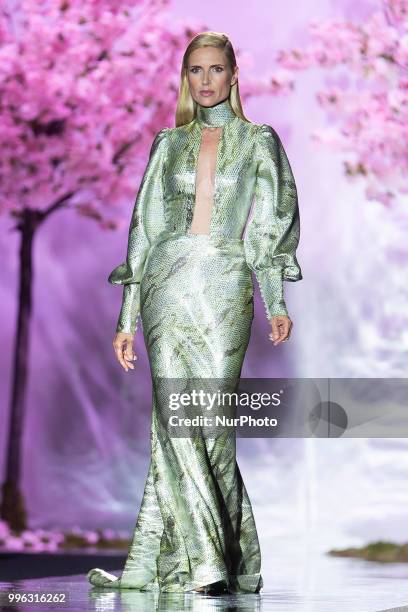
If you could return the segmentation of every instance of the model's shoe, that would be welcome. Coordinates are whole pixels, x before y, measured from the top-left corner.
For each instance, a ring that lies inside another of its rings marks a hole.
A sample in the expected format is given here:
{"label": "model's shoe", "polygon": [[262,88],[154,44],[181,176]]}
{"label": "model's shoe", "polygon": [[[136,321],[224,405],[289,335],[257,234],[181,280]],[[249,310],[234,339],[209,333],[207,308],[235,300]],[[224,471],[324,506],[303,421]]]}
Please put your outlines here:
{"label": "model's shoe", "polygon": [[224,580],[216,582],[194,589],[194,592],[202,593],[206,595],[219,595],[230,594],[231,592],[228,587]]}
{"label": "model's shoe", "polygon": [[87,574],[88,581],[94,586],[103,587],[105,586],[114,588],[115,586],[117,587],[120,583],[120,579],[114,575],[109,573],[102,569],[96,568],[90,570]]}

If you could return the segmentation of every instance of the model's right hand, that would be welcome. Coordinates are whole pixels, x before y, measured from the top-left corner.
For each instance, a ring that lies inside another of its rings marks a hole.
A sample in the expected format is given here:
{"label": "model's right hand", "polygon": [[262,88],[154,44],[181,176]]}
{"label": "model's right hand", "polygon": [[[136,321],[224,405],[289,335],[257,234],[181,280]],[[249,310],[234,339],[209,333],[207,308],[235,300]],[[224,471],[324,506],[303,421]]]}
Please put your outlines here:
{"label": "model's right hand", "polygon": [[134,334],[121,332],[117,332],[113,341],[113,345],[116,356],[120,364],[125,370],[127,372],[129,368],[134,369],[133,361],[137,359],[137,357],[133,351],[133,346]]}

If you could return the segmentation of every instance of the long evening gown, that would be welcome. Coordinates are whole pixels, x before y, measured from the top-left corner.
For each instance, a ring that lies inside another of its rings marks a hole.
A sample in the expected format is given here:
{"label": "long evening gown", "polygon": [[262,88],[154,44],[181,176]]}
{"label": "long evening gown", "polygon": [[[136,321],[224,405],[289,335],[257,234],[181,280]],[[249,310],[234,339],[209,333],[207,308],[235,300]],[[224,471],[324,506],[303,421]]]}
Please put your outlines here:
{"label": "long evening gown", "polygon": [[[141,505],[124,568],[119,578],[99,568],[89,570],[88,579],[95,586],[166,592],[184,592],[217,582],[225,583],[232,592],[258,592],[262,586],[260,547],[251,504],[237,463],[235,435],[180,437],[171,436],[163,423],[167,408],[158,389],[159,382],[166,379],[239,379],[249,339],[254,310],[252,272],[256,275],[268,320],[275,315],[287,314],[283,291],[283,282],[303,279],[296,255],[300,232],[297,192],[290,165],[278,134],[271,126],[252,123],[237,116],[228,99],[212,107],[197,106],[193,120],[183,126],[162,129],[155,137],[132,215],[126,261],[113,270],[109,277],[111,283],[123,285],[123,298],[116,331],[135,332],[139,313],[150,364],[153,386],[151,433],[151,459]],[[217,146],[202,147],[202,129],[221,126]],[[209,231],[194,232],[206,227]]]}

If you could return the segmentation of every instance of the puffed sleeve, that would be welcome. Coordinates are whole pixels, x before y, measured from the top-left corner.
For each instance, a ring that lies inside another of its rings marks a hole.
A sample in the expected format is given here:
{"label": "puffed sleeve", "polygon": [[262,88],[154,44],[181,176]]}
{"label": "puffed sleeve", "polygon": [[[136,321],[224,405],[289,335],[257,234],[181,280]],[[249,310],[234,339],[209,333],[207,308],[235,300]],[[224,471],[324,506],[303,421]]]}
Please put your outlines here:
{"label": "puffed sleeve", "polygon": [[268,320],[277,315],[288,315],[284,298],[283,281],[297,281],[302,279],[302,272],[296,257],[296,251],[300,236],[300,225],[297,190],[290,164],[281,141],[276,131],[269,125],[263,124],[259,126],[255,148],[257,166],[253,210],[247,226],[244,238],[245,255],[248,266],[255,274],[260,290]]}
{"label": "puffed sleeve", "polygon": [[156,134],[151,147],[148,162],[138,191],[131,218],[129,230],[126,261],[117,266],[109,275],[108,281],[113,284],[123,285],[122,303],[116,328],[117,332],[135,333],[140,309],[140,284],[142,277],[144,265],[152,241],[164,228],[164,199],[163,174],[166,157],[168,128],[164,128]]}

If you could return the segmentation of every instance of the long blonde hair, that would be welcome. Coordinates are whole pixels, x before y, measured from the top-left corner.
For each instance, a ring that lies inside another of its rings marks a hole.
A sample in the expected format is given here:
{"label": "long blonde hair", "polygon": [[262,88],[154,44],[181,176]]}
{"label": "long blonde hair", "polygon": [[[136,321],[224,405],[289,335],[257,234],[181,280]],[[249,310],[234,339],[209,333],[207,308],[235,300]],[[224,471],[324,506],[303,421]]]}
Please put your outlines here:
{"label": "long blonde hair", "polygon": [[[187,47],[183,57],[181,71],[181,78],[175,118],[176,127],[184,125],[193,120],[196,116],[197,103],[193,99],[190,93],[187,74],[188,72],[188,60],[191,53],[196,49],[206,46],[212,46],[221,49],[225,54],[232,73],[236,66],[236,59],[232,44],[226,34],[217,32],[207,31],[196,35],[190,42]],[[245,121],[249,121],[245,116],[242,108],[239,91],[238,79],[235,84],[231,86],[229,100],[232,108],[236,115]]]}

